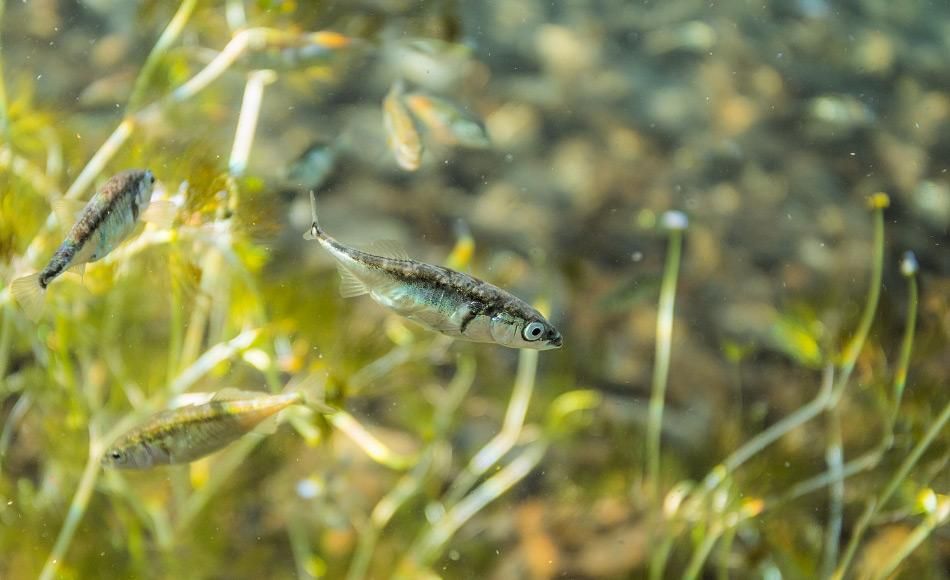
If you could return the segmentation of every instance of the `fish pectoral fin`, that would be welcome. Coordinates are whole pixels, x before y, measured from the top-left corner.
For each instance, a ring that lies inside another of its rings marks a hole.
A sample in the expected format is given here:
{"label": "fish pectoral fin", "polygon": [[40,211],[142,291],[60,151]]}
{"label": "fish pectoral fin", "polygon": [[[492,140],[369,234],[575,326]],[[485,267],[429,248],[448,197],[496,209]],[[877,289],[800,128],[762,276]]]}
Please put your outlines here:
{"label": "fish pectoral fin", "polygon": [[383,257],[400,260],[408,260],[410,258],[408,253],[400,242],[393,240],[378,240],[371,243],[368,248],[371,253]]}
{"label": "fish pectoral fin", "polygon": [[338,264],[337,268],[341,278],[340,289],[339,287],[340,295],[344,298],[349,298],[359,296],[368,293],[369,290],[364,283],[360,280],[342,264]]}
{"label": "fish pectoral fin", "polygon": [[177,214],[178,208],[174,203],[168,200],[153,200],[140,216],[143,221],[153,224],[160,228],[166,229],[171,226]]}
{"label": "fish pectoral fin", "polygon": [[65,198],[61,198],[51,202],[52,210],[57,220],[64,228],[68,228],[77,221],[85,206],[85,202]]}

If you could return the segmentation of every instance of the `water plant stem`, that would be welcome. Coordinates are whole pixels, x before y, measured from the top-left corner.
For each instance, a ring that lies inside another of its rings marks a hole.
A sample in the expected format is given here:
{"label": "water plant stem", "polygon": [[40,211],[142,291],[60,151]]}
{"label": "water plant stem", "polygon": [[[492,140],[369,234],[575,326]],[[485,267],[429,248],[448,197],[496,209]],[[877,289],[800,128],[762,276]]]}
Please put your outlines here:
{"label": "water plant stem", "polygon": [[698,577],[702,570],[702,566],[721,535],[721,530],[719,524],[714,524],[713,529],[707,529],[702,541],[695,551],[683,575],[683,580],[693,580]]}
{"label": "water plant stem", "polygon": [[395,513],[421,488],[435,460],[435,456],[450,445],[445,439],[445,435],[451,423],[452,416],[468,392],[474,379],[475,371],[475,361],[470,357],[461,357],[455,375],[446,390],[445,396],[436,407],[433,419],[434,437],[416,464],[377,504],[371,513],[370,522],[360,533],[359,541],[347,574],[347,580],[357,580],[365,578],[378,538]]}
{"label": "water plant stem", "polygon": [[414,543],[404,561],[410,570],[417,570],[421,567],[429,566],[442,551],[445,545],[459,528],[488,504],[502,495],[515,484],[527,476],[542,459],[547,449],[547,443],[542,440],[532,444],[508,464],[480,485],[447,511],[445,515],[432,525],[425,534]]}
{"label": "water plant stem", "polygon": [[60,198],[61,194],[59,185],[45,172],[28,159],[15,153],[8,144],[2,144],[0,148],[0,169],[7,170],[25,181],[29,182],[35,191],[49,194],[52,199]]}
{"label": "water plant stem", "polygon": [[889,431],[893,431],[906,385],[910,358],[912,353],[919,299],[918,285],[916,276],[918,268],[916,258],[912,252],[906,252],[901,265],[902,272],[908,281],[907,321],[904,333],[899,357],[892,386],[893,400],[893,407]]}
{"label": "water plant stem", "polygon": [[150,52],[141,70],[137,76],[130,96],[127,102],[126,111],[127,115],[138,108],[144,96],[145,92],[157,66],[172,44],[177,40],[195,8],[198,0],[183,0],[171,20],[162,33]]}
{"label": "water plant stem", "polygon": [[371,512],[370,520],[360,534],[359,541],[346,576],[347,580],[359,580],[367,577],[367,572],[376,544],[381,533],[398,509],[416,493],[427,475],[433,463],[434,448],[429,448],[422,456],[410,472],[403,476],[397,483],[377,504]]}
{"label": "water plant stem", "polygon": [[834,574],[833,578],[844,578],[859,544],[870,523],[879,510],[888,502],[898,487],[906,478],[910,471],[950,419],[950,403],[948,403],[937,418],[932,422],[929,429],[901,464],[879,496],[869,502],[855,526],[844,556]]}
{"label": "water plant stem", "polygon": [[832,398],[829,402],[829,406],[835,406],[840,399],[849,380],[861,351],[865,343],[871,327],[879,301],[882,282],[884,255],[884,210],[889,204],[889,197],[884,193],[875,193],[869,200],[869,204],[874,214],[874,230],[872,268],[867,297],[857,330],[845,349],[838,379]]}
{"label": "water plant stem", "polygon": [[287,527],[287,531],[292,553],[294,557],[297,578],[307,580],[314,578],[310,571],[309,563],[313,555],[310,546],[310,540],[306,523],[299,514],[294,514],[289,517]]}
{"label": "water plant stem", "polygon": [[889,578],[897,568],[934,530],[950,520],[950,498],[945,496],[937,501],[937,503],[924,519],[892,554],[891,558],[870,576],[874,580]]}
{"label": "water plant stem", "polygon": [[20,395],[5,419],[2,430],[0,430],[0,472],[1,474],[4,461],[15,431],[23,417],[26,415],[33,402],[32,396],[28,392]]}
{"label": "water plant stem", "polygon": [[392,469],[401,471],[410,468],[417,460],[418,456],[400,454],[393,451],[372,434],[347,411],[338,411],[327,416],[328,421],[335,427],[344,433],[376,462]]}
{"label": "water plant stem", "polygon": [[2,31],[3,19],[5,12],[5,0],[0,0],[0,133],[4,138],[5,141],[9,141],[9,124],[8,117],[7,100],[4,76],[3,67],[3,51]]}
{"label": "water plant stem", "polygon": [[11,305],[3,303],[0,307],[0,314],[2,314],[2,324],[0,324],[0,380],[5,378],[8,364],[12,337],[13,314]]}
{"label": "water plant stem", "polygon": [[[274,80],[274,74],[270,71],[254,71],[249,75],[246,85],[229,162],[229,178],[233,179],[243,175],[255,135],[263,93],[263,85]],[[223,256],[218,252],[209,252],[202,260],[200,290],[197,296],[181,351],[181,365],[189,364],[197,355],[204,337],[212,305],[212,299],[223,265]],[[229,243],[231,239],[230,224],[223,212],[219,212],[218,219],[228,228],[223,241]],[[228,199],[228,206],[234,200]]]}
{"label": "water plant stem", "polygon": [[172,280],[169,301],[169,338],[167,370],[166,376],[169,383],[176,377],[181,367],[182,344],[184,331],[181,290],[178,284],[174,283],[174,277],[170,271],[168,279]]}
{"label": "water plant stem", "polygon": [[673,548],[675,539],[674,535],[670,534],[660,542],[654,551],[650,559],[648,574],[649,580],[660,580],[665,577],[665,568]]}
{"label": "water plant stem", "polygon": [[[683,227],[669,227],[669,246],[660,291],[657,320],[655,354],[651,394],[649,405],[646,439],[646,462],[645,477],[649,498],[654,505],[659,504],[660,486],[660,454],[662,422],[670,360],[675,296],[681,253],[685,216],[683,216],[684,223]],[[683,215],[676,212],[669,212],[664,218],[668,224],[677,225],[670,215]]]}
{"label": "water plant stem", "polygon": [[825,369],[821,386],[815,398],[810,402],[755,436],[731,454],[705,477],[704,483],[707,490],[712,490],[730,474],[752,457],[760,452],[790,431],[809,421],[824,411],[830,399],[834,382],[834,368],[829,364]]}
{"label": "water plant stem", "polygon": [[74,536],[76,529],[84,514],[97,480],[100,467],[101,447],[91,443],[87,461],[60,532],[39,576],[40,580],[51,580],[57,576],[57,572],[64,556]]}
{"label": "water plant stem", "polygon": [[841,532],[843,523],[844,499],[843,455],[840,408],[836,406],[830,409],[827,415],[828,422],[827,445],[825,457],[831,482],[829,489],[829,505],[828,520],[825,531],[823,555],[821,563],[819,577],[828,578],[833,571],[838,558]]}
{"label": "water plant stem", "polygon": [[880,461],[882,453],[879,449],[875,449],[843,464],[842,468],[833,474],[828,470],[793,485],[780,495],[766,500],[766,509],[772,509],[833,484],[836,479],[846,479],[870,469],[877,465]]}
{"label": "water plant stem", "polygon": [[234,141],[229,162],[229,172],[232,177],[242,177],[246,169],[258,122],[263,95],[264,87],[276,79],[276,73],[269,70],[258,70],[249,73],[245,88]]}
{"label": "water plant stem", "polygon": [[519,362],[515,382],[506,412],[502,428],[496,436],[477,452],[466,467],[453,482],[445,496],[445,506],[451,506],[460,501],[472,488],[481,476],[511,450],[520,437],[527,409],[534,389],[538,357],[538,351],[524,349],[519,352]]}
{"label": "water plant stem", "polygon": [[730,557],[733,543],[736,533],[736,526],[731,526],[723,533],[723,538],[718,551],[718,559],[717,576],[718,580],[729,580]]}

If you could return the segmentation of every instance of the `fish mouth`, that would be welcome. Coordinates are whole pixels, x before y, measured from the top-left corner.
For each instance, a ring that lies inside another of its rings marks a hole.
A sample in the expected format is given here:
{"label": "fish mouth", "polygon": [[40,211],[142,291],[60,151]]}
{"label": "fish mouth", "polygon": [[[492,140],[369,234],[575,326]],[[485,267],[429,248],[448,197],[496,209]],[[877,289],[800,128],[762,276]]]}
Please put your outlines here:
{"label": "fish mouth", "polygon": [[555,337],[548,340],[546,344],[548,348],[553,349],[560,348],[562,345],[562,337],[559,335]]}

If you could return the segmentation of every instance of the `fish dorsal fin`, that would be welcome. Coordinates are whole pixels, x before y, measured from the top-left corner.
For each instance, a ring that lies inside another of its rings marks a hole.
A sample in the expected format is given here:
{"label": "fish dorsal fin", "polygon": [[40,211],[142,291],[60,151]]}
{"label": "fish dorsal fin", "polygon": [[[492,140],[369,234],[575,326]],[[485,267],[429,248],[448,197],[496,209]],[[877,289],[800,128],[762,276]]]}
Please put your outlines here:
{"label": "fish dorsal fin", "polygon": [[65,228],[69,228],[77,221],[85,206],[85,202],[64,198],[53,200],[51,204],[54,215],[59,223]]}
{"label": "fish dorsal fin", "polygon": [[265,394],[265,393],[254,391],[245,391],[229,387],[216,392],[211,401],[222,401],[245,400],[259,397]]}
{"label": "fish dorsal fin", "polygon": [[343,265],[338,263],[337,268],[341,278],[340,289],[339,287],[340,295],[344,298],[349,298],[359,296],[368,293],[368,287]]}
{"label": "fish dorsal fin", "polygon": [[371,243],[368,248],[369,252],[382,257],[400,260],[408,260],[410,258],[408,253],[400,242],[393,240],[378,240]]}
{"label": "fish dorsal fin", "polygon": [[165,229],[169,228],[172,224],[176,216],[178,208],[174,203],[168,200],[152,200],[144,212],[140,216],[141,220],[155,225],[160,228]]}

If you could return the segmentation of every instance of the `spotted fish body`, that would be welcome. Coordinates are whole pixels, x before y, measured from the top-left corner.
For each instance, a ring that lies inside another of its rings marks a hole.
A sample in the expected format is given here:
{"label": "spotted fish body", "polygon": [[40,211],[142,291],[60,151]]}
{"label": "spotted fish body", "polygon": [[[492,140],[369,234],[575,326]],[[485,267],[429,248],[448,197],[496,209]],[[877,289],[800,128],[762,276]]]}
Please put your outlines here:
{"label": "spotted fish body", "polygon": [[237,392],[241,398],[217,398],[207,403],[166,410],[155,415],[143,424],[124,435],[102,456],[102,464],[108,467],[127,469],[145,469],[161,465],[188,463],[221,449],[253,430],[264,421],[290,406],[305,403],[303,393],[298,391],[273,395]]}
{"label": "spotted fish body", "polygon": [[121,243],[134,229],[140,216],[149,206],[155,180],[154,176],[150,170],[128,170],[111,177],[85,206],[74,224],[48,263],[40,272],[15,280],[11,286],[12,293],[28,312],[35,317],[42,307],[42,294],[53,280],[70,268],[99,260]]}
{"label": "spotted fish body", "polygon": [[342,280],[340,290],[344,298],[368,293],[376,302],[427,328],[455,338],[476,342],[495,343],[510,347],[543,350],[558,348],[562,345],[561,334],[536,309],[501,288],[463,273],[439,266],[412,260],[389,242],[377,243],[378,253],[370,253],[347,247],[325,233],[318,225],[312,191],[311,197],[314,204],[313,223],[305,238],[316,240],[336,259]]}
{"label": "spotted fish body", "polygon": [[133,231],[140,213],[149,206],[155,179],[150,170],[130,170],[115,175],[97,192],[86,206],[47,266],[40,272],[39,285],[45,289],[51,281],[70,266],[97,261],[110,252]]}

